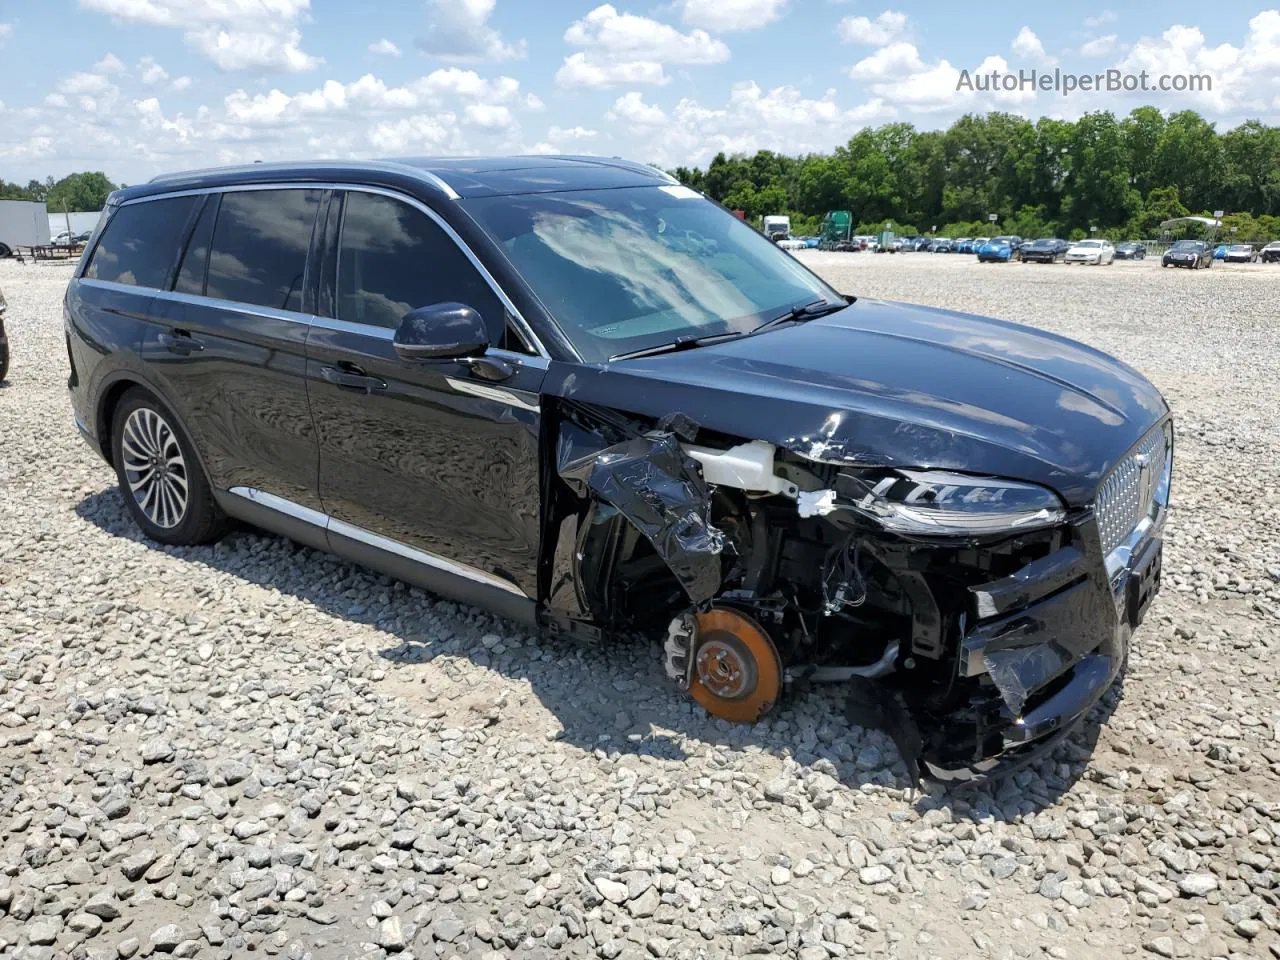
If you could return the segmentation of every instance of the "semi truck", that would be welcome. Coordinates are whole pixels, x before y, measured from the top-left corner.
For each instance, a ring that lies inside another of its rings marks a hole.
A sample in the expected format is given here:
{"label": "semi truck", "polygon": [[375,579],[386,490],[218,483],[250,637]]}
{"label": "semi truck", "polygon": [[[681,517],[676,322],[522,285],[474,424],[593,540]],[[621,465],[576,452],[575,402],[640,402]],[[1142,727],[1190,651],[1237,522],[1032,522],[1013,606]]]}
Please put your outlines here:
{"label": "semi truck", "polygon": [[790,231],[791,227],[789,217],[781,215],[768,215],[763,217],[763,233],[771,240],[776,242],[790,238]]}
{"label": "semi truck", "polygon": [[49,220],[46,205],[43,201],[0,200],[0,258],[11,256],[18,247],[46,245],[50,242]]}
{"label": "semi truck", "polygon": [[848,211],[830,211],[825,216],[820,227],[820,249],[829,250],[849,250],[854,249],[852,233],[852,214]]}

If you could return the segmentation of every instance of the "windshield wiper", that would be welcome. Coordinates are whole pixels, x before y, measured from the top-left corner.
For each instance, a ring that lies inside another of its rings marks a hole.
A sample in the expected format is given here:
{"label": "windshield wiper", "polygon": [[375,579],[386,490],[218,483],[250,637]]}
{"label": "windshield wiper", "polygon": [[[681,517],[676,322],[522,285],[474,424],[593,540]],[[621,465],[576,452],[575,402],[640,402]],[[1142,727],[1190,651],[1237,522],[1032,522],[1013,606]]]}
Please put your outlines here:
{"label": "windshield wiper", "polygon": [[790,322],[799,322],[828,314],[845,308],[849,303],[834,304],[827,300],[821,299],[802,305],[798,305],[771,319],[764,322],[752,330],[750,334],[756,334]]}
{"label": "windshield wiper", "polygon": [[730,340],[737,339],[747,334],[739,332],[731,332],[722,334],[699,336],[688,335],[677,337],[674,341],[611,356],[610,361],[625,360],[684,351],[705,345]]}

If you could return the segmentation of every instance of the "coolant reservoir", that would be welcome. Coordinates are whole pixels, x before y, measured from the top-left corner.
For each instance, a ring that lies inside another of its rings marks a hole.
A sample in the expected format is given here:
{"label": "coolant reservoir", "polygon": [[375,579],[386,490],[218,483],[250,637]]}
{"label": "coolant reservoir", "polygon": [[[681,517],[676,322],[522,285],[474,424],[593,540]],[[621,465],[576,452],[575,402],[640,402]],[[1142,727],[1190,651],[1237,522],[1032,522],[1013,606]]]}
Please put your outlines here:
{"label": "coolant reservoir", "polygon": [[774,462],[775,446],[764,441],[753,441],[724,450],[684,444],[685,451],[702,465],[704,476],[708,483],[755,492],[781,494],[795,498],[799,491],[794,483],[776,475]]}

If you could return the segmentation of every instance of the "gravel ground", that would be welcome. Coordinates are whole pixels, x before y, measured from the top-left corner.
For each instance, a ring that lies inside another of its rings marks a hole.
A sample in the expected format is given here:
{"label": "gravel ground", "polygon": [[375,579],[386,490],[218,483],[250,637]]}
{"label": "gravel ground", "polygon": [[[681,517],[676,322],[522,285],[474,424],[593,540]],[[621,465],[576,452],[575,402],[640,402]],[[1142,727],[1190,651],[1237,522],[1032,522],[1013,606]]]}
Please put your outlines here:
{"label": "gravel ground", "polygon": [[110,472],[75,435],[68,406],[60,300],[69,269],[0,262],[15,362],[0,398],[0,952],[14,958],[279,955],[285,957],[710,957],[767,954],[794,957],[1280,957],[1280,704],[1276,700],[1280,604],[1280,412],[1280,267],[1167,272],[1147,262],[1100,268],[975,264],[970,257],[804,253],[799,256],[850,293],[934,304],[1033,323],[1094,343],[1139,367],[1165,391],[1179,419],[1178,458],[1164,591],[1137,637],[1127,680],[1054,758],[999,787],[964,795],[910,794],[891,741],[845,723],[835,689],[804,694],[752,729],[711,722],[667,687],[656,646],[587,648],[550,640],[276,538],[238,532],[213,548],[167,549],[143,542],[127,518]]}

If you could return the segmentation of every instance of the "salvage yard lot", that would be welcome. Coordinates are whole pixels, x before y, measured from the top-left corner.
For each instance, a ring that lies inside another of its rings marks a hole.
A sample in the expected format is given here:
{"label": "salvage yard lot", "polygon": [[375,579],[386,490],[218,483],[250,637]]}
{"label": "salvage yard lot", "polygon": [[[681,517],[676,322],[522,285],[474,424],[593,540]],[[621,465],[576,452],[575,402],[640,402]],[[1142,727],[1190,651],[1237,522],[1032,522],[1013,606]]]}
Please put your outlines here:
{"label": "salvage yard lot", "polygon": [[716,723],[677,696],[663,676],[658,643],[587,648],[549,639],[275,538],[240,531],[213,548],[160,548],[141,540],[115,491],[113,474],[77,437],[70,418],[60,301],[69,268],[0,262],[14,366],[0,393],[0,954],[21,957],[235,956],[602,957],[834,956],[949,957],[1280,957],[1280,325],[1280,267],[1219,265],[1205,272],[1161,270],[1156,261],[1099,267],[978,264],[966,256],[802,253],[797,256],[847,293],[934,305],[1024,322],[1088,342],[1134,365],[1162,388],[1177,417],[1175,478],[1162,593],[1136,638],[1125,683],[1054,758],[993,790],[910,795],[891,740],[845,722],[839,687],[801,693],[753,728]]}

